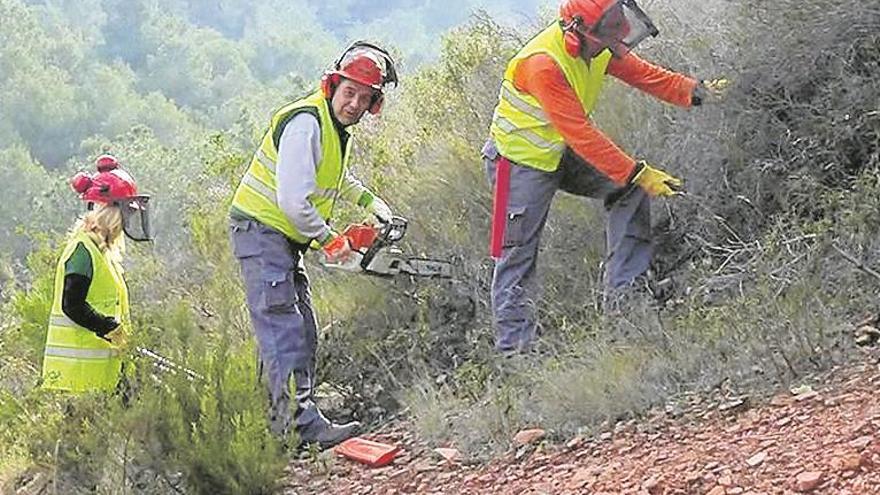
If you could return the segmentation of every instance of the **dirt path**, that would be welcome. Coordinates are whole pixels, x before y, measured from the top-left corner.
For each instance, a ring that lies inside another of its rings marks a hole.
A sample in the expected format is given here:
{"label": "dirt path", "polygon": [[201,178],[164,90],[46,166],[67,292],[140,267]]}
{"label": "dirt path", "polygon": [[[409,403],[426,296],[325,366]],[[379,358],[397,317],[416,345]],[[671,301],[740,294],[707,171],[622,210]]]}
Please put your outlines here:
{"label": "dirt path", "polygon": [[616,425],[615,430],[590,439],[574,438],[563,445],[535,444],[523,446],[487,464],[471,466],[445,460],[431,449],[416,442],[404,426],[371,438],[403,444],[407,452],[387,468],[369,469],[341,458],[322,468],[312,461],[296,460],[289,467],[288,483],[282,492],[286,495],[320,493],[399,495],[404,494],[676,494],[745,495],[803,493],[866,495],[880,494],[880,368],[875,350],[871,363],[830,372],[814,389],[803,388],[798,394],[786,392],[750,407],[748,400],[733,399],[723,403],[706,403],[697,398],[674,419],[661,411],[642,421]]}

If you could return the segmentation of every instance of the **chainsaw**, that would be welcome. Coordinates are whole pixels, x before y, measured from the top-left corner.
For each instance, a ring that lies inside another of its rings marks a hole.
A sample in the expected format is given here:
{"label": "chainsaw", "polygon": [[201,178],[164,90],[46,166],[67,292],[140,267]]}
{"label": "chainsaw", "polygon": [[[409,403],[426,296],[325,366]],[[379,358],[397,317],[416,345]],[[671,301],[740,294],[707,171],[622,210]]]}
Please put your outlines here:
{"label": "chainsaw", "polygon": [[[436,278],[453,278],[453,265],[447,261],[408,256],[396,245],[403,239],[409,222],[403,217],[392,217],[388,222],[377,226],[366,224],[351,224],[341,233],[348,241],[353,251],[357,253],[359,260],[357,264],[346,263],[349,267],[354,266],[356,271],[361,271],[371,275],[386,277],[391,277],[402,274],[412,276]],[[341,265],[325,263],[325,266],[336,268],[348,268]]]}

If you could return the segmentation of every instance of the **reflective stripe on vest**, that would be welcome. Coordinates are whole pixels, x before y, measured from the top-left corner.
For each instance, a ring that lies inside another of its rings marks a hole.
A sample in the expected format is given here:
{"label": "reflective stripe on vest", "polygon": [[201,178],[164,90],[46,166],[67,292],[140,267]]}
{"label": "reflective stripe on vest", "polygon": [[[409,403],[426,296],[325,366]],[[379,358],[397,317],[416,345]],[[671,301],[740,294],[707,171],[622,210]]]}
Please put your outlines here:
{"label": "reflective stripe on vest", "polygon": [[77,327],[78,325],[65,315],[56,315],[52,314],[54,315],[50,315],[49,325],[59,327]]}
{"label": "reflective stripe on vest", "polygon": [[541,107],[536,107],[520,97],[516,92],[510,89],[505,85],[501,85],[501,98],[504,99],[518,110],[541,121],[546,122],[549,120]]}
{"label": "reflective stripe on vest", "polygon": [[119,353],[114,349],[91,349],[71,348],[51,346],[47,346],[44,355],[54,357],[78,359],[108,359],[117,355]]}
{"label": "reflective stripe on vest", "polygon": [[[277,206],[277,194],[275,189],[264,183],[254,175],[246,174],[242,179],[242,184],[252,189],[257,194],[263,197],[264,200]],[[319,198],[333,199],[337,194],[338,190],[334,188],[323,189],[317,187],[312,196]]]}
{"label": "reflective stripe on vest", "polygon": [[263,151],[261,147],[256,150],[255,154],[254,159],[258,161],[265,167],[273,173],[277,172],[276,171],[276,165],[275,160],[270,159]]}
{"label": "reflective stripe on vest", "polygon": [[252,174],[246,174],[242,179],[241,184],[248,186],[258,194],[264,197],[265,200],[277,206],[277,195],[274,187],[263,183],[262,181]]}
{"label": "reflective stripe on vest", "polygon": [[529,94],[519,91],[513,84],[516,68],[521,61],[535,54],[542,53],[552,58],[563,73],[568,83],[574,90],[582,105],[585,114],[589,116],[600,92],[611,55],[611,51],[605,50],[591,60],[589,64],[579,57],[571,57],[565,50],[562,29],[555,22],[530,40],[508,63],[499,94],[499,102],[495,109],[490,131],[500,153],[512,161],[544,171],[556,171],[566,146],[563,138],[549,120],[539,101]]}
{"label": "reflective stripe on vest", "polygon": [[85,233],[79,232],[70,238],[57,263],[55,275],[54,298],[49,320],[43,363],[43,388],[79,392],[94,390],[113,390],[118,382],[121,370],[121,362],[117,349],[105,340],[98,337],[91,331],[78,325],[63,313],[62,306],[65,271],[65,264],[80,242],[88,252],[92,265],[92,277],[85,300],[99,314],[112,316],[122,323],[121,332],[127,332],[130,324],[127,288],[124,281],[121,267],[107,257]]}
{"label": "reflective stripe on vest", "polygon": [[518,128],[514,123],[503,117],[496,116],[494,123],[499,129],[508,133],[518,133],[520,137],[537,147],[544,149],[564,151],[565,145],[563,141],[563,143],[548,141],[535,132],[529,129]]}
{"label": "reflective stripe on vest", "polygon": [[308,198],[319,214],[325,221],[330,219],[347,166],[352,138],[348,139],[346,150],[342,149],[341,139],[332,119],[327,99],[318,91],[305,98],[285,106],[275,113],[259,147],[254,154],[250,164],[233,197],[232,207],[248,215],[258,221],[283,233],[294,241],[305,244],[312,241],[297,230],[277,204],[277,183],[276,170],[277,150],[274,139],[279,133],[279,126],[285,125],[297,113],[305,111],[317,114],[321,135],[322,157],[316,168],[316,189]]}

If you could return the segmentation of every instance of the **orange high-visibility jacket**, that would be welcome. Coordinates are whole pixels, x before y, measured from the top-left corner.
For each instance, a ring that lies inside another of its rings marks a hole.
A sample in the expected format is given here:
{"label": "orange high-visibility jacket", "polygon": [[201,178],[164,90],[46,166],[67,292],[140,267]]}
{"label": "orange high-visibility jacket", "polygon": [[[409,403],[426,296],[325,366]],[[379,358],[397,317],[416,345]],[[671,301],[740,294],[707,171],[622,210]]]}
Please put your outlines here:
{"label": "orange high-visibility jacket", "polygon": [[[516,89],[529,94],[538,100],[550,121],[563,137],[567,145],[586,161],[619,184],[624,184],[633,172],[635,161],[610,140],[607,136],[594,126],[586,114],[574,90],[568,83],[563,73],[550,56],[540,52],[524,60],[517,66],[513,82]],[[608,66],[607,73],[634,87],[665,101],[683,107],[690,107],[692,93],[698,82],[694,79],[671,71],[647,62],[632,53],[620,59],[613,58]]]}

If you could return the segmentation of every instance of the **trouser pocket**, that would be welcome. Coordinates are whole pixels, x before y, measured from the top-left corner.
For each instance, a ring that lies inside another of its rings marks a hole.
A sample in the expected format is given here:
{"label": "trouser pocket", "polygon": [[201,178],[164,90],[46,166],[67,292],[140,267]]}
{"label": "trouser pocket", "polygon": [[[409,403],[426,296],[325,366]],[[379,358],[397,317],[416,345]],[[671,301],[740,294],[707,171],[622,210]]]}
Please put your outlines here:
{"label": "trouser pocket", "polygon": [[239,259],[255,256],[261,253],[259,238],[254,228],[254,222],[243,220],[233,220],[230,224],[230,234],[234,256]]}
{"label": "trouser pocket", "polygon": [[514,207],[508,208],[506,219],[505,233],[503,247],[512,247],[521,246],[525,240],[525,227],[527,208],[523,207]]}
{"label": "trouser pocket", "polygon": [[274,270],[268,270],[263,273],[261,303],[265,311],[272,313],[290,313],[296,311],[297,296],[292,278],[292,272],[288,271]]}

